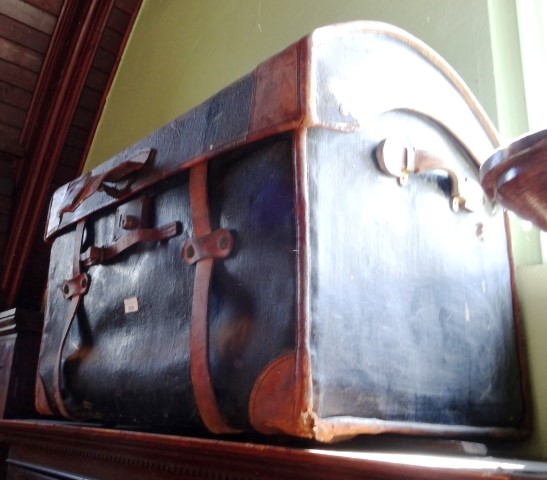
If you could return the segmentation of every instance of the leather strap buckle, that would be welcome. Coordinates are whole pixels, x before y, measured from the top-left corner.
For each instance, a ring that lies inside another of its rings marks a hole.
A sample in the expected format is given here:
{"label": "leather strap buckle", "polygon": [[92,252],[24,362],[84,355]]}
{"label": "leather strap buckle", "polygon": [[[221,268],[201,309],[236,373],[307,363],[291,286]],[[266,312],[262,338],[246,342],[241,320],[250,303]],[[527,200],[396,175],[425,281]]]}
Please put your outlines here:
{"label": "leather strap buckle", "polygon": [[131,230],[125,235],[120,238],[110,246],[101,247],[91,246],[80,256],[80,260],[86,268],[109,261],[136,244],[146,242],[157,242],[169,239],[180,234],[182,230],[181,222],[175,221],[157,228]]}
{"label": "leather strap buckle", "polygon": [[103,263],[104,251],[103,247],[90,246],[87,250],[80,255],[80,259],[84,267],[88,268],[94,265]]}

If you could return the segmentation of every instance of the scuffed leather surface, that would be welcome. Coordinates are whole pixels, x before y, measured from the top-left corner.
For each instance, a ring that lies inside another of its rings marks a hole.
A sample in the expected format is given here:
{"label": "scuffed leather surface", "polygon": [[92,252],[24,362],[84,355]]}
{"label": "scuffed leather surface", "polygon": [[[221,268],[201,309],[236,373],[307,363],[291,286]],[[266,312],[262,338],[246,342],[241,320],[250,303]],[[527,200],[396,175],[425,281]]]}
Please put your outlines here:
{"label": "scuffed leather surface", "polygon": [[[188,194],[188,174],[182,174],[151,189],[150,226],[160,226],[177,220],[182,223],[182,234],[168,241],[136,245],[109,263],[88,268],[91,283],[70,333],[63,359],[67,410],[76,418],[100,420],[111,423],[133,423],[175,427],[200,427],[192,390],[189,372],[189,328],[194,267],[183,262],[181,251],[184,241],[193,235]],[[248,401],[253,384],[264,367],[277,356],[293,348],[295,321],[295,240],[291,139],[279,139],[247,153],[234,154],[229,160],[216,159],[210,163],[209,190],[212,227],[230,229],[235,239],[234,251],[227,259],[216,261],[209,301],[210,348],[211,376],[221,409],[235,426],[246,426]],[[53,243],[49,278],[48,301],[39,372],[51,401],[53,363],[68,305],[59,287],[71,274],[73,231],[58,237]],[[112,242],[115,209],[88,218],[83,251],[91,244],[101,246]],[[124,299],[138,297],[139,312],[124,314]]]}
{"label": "scuffed leather surface", "polygon": [[[156,151],[155,158],[140,174],[132,186],[133,191],[140,190],[139,184],[145,185],[159,181],[185,169],[185,165],[196,158],[219,147],[227,148],[230,144],[241,143],[247,135],[253,97],[254,75],[251,73],[230,85],[202,104],[162,127],[92,170],[93,175],[99,175],[130,159],[143,149],[151,148]],[[103,192],[98,192],[75,212],[66,212],[61,219],[58,214],[67,193],[67,184],[55,192],[51,203],[46,234],[46,238],[50,238],[59,230],[71,224],[78,218],[89,215],[106,205],[111,205],[117,201]]]}
{"label": "scuffed leather surface", "polygon": [[294,204],[294,180],[292,166],[292,144],[290,137],[252,152],[243,162],[213,162],[210,171],[210,205],[213,228],[228,228],[234,232],[234,251],[227,259],[216,263],[213,279],[213,289],[210,296],[211,348],[219,353],[212,358],[211,372],[221,409],[230,421],[237,425],[246,417],[250,393],[256,379],[269,362],[278,356],[293,349],[296,324],[295,311],[296,240]]}
{"label": "scuffed leather surface", "polygon": [[[411,178],[407,187],[399,186],[396,179],[383,174],[375,164],[373,149],[386,136],[404,132],[417,145],[425,145],[451,163],[455,169],[472,178],[477,178],[476,168],[446,132],[418,115],[406,112],[391,112],[380,117],[367,129],[346,136],[317,128],[309,131],[308,148],[310,188],[311,262],[311,336],[310,343],[315,411],[323,418],[344,415],[385,420],[473,426],[519,426],[523,411],[515,335],[508,255],[502,211],[492,215],[487,209],[472,213],[451,211],[446,180],[436,175]],[[482,237],[477,236],[478,223],[484,224]]]}
{"label": "scuffed leather surface", "polygon": [[[295,246],[292,167],[278,159],[292,157],[290,142],[248,147],[258,149],[213,160],[210,181],[213,228],[234,228],[235,247],[232,255],[216,265],[210,299],[211,365],[214,387],[223,411],[235,426],[247,424],[246,409],[251,386],[269,362],[294,348],[296,248],[301,248],[300,268],[303,304],[297,307],[300,314],[298,382],[313,381],[313,410],[321,418],[344,417],[353,433],[358,433],[360,419],[439,424],[427,432],[438,433],[445,425],[518,427],[524,411],[516,346],[506,234],[501,214],[452,212],[446,182],[433,174],[415,179],[404,189],[380,173],[373,162],[373,149],[387,134],[407,138],[416,146],[448,158],[467,175],[476,178],[476,166],[464,155],[464,148],[478,160],[493,147],[497,136],[473,99],[443,62],[402,32],[379,24],[359,23],[322,29],[306,39],[311,50],[279,57],[272,65],[291,67],[278,75],[288,88],[278,89],[286,96],[270,95],[270,84],[256,85],[256,71],[210,101],[159,130],[97,169],[97,173],[144,147],[158,148],[158,154],[146,177],[157,182],[159,204],[161,195],[177,197],[177,206],[165,210],[180,216],[185,232],[165,245],[143,247],[108,266],[108,281],[90,303],[87,297],[71,340],[73,351],[82,337],[90,347],[81,363],[68,359],[70,411],[98,419],[198,425],[188,374],[188,327],[192,277],[180,259],[180,248],[190,230],[185,174],[178,188],[160,181],[196,162],[249,141],[249,117],[264,136],[288,129],[313,126],[307,139],[307,158],[297,159],[306,178],[297,180],[303,194],[298,217],[300,244]],[[135,324],[146,333],[144,342],[133,338],[130,323],[111,305],[134,293],[133,276],[152,279],[151,303],[167,302],[161,311],[182,311],[183,316],[137,316]],[[56,239],[56,258],[72,258],[70,234]],[[70,263],[51,266],[52,289],[70,274]],[[44,359],[55,343],[55,326],[46,326]],[[92,348],[111,336],[116,339],[101,358]],[[63,304],[52,298],[48,315],[59,317]],[[282,112],[262,112],[260,99],[267,99]],[[100,193],[87,211],[94,212],[108,203]],[[93,214],[98,228],[107,229],[106,213]],[[146,371],[153,358],[167,359],[151,373]],[[171,259],[158,261],[154,276],[148,273],[161,251]],[[40,368],[46,384],[50,384],[51,366]],[[464,144],[458,146],[448,132],[454,132]],[[272,81],[266,67],[258,76]],[[272,117],[282,122],[268,130]],[[123,293],[112,302],[113,288]],[[66,225],[77,218],[67,213]],[[163,322],[173,323],[161,333]],[[298,75],[297,88],[290,71]],[[58,226],[49,224],[51,236]],[[173,271],[181,277],[170,280]]]}

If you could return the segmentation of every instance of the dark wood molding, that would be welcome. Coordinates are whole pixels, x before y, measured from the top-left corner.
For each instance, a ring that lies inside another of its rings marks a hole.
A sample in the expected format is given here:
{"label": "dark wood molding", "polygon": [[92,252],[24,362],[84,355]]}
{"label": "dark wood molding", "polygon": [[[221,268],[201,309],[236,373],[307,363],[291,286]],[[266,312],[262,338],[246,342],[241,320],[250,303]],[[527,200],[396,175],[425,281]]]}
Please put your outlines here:
{"label": "dark wood molding", "polygon": [[0,313],[0,418],[33,418],[37,416],[34,406],[34,386],[42,328],[42,316],[37,312],[14,309]]}
{"label": "dark wood molding", "polygon": [[[537,478],[547,468],[546,464],[520,462],[522,469],[498,468],[505,461],[460,454],[432,457],[429,466],[424,460],[426,453],[416,455],[410,454],[412,439],[407,442],[407,454],[402,458],[393,452],[364,449],[349,445],[334,447],[315,444],[270,445],[236,437],[225,439],[196,438],[110,429],[51,421],[0,421],[0,438],[11,446],[7,461],[9,470],[18,473],[33,472],[36,476],[20,478],[87,478],[102,479],[135,478],[162,480],[186,478],[204,478],[212,480],[283,479],[439,479],[482,479]],[[455,467],[458,460],[475,460],[471,462]]]}
{"label": "dark wood molding", "polygon": [[[107,83],[91,127],[90,131],[78,169],[80,173],[83,169],[92,143],[104,108],[105,106],[107,97],[115,77],[121,58],[122,54],[125,50],[129,37],[129,31],[130,33],[136,20],[142,4],[142,0],[135,0],[132,7],[130,19],[127,27],[126,28],[126,35],[124,36],[117,56],[108,79]],[[115,0],[115,7],[122,9],[123,6],[129,7],[124,0]]]}
{"label": "dark wood molding", "polygon": [[54,87],[55,83],[59,77],[59,69],[64,69],[64,64],[68,52],[63,48],[73,33],[75,20],[77,21],[81,8],[76,2],[65,2],[61,10],[60,15],[51,39],[45,59],[44,64],[34,90],[33,95],[24,124],[22,129],[20,141],[24,149],[28,150],[32,139],[37,135],[38,131],[37,127],[43,120],[44,113],[47,107],[55,100],[48,95]]}
{"label": "dark wood molding", "polygon": [[18,195],[12,217],[14,219],[7,245],[0,287],[0,304],[6,308],[14,306],[18,290],[22,281],[30,251],[36,236],[42,234],[37,230],[49,202],[50,188],[78,102],[111,10],[115,0],[91,0],[87,2],[65,2],[46,58],[49,67],[44,67],[33,101],[30,114],[23,133],[26,149],[25,159],[18,171],[16,180]]}

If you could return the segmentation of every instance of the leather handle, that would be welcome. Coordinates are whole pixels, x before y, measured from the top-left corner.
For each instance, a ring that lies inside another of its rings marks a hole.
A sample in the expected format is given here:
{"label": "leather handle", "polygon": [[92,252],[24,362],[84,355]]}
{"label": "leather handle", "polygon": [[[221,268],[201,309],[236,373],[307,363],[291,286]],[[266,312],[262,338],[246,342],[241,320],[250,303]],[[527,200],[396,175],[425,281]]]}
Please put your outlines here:
{"label": "leather handle", "polygon": [[[136,173],[142,169],[153,155],[153,150],[147,149],[140,152],[132,158],[120,164],[105,172],[93,176],[89,173],[86,175],[69,184],[63,204],[59,210],[59,217],[62,218],[63,214],[69,212],[73,212],[87,199],[99,191],[103,191],[113,197],[118,198],[127,194],[132,180]],[[124,187],[120,187],[108,185],[110,183],[116,184],[124,181],[128,182]]]}
{"label": "leather handle", "polygon": [[398,178],[400,184],[404,186],[408,183],[410,174],[417,174],[430,172],[441,171],[449,177],[451,184],[451,206],[454,211],[464,210],[469,211],[474,211],[484,205],[485,199],[482,189],[477,181],[460,175],[443,159],[427,151],[417,149],[406,143],[392,137],[388,137],[380,142],[376,149],[376,157],[379,167],[384,173]]}
{"label": "leather handle", "polygon": [[120,238],[111,245],[106,247],[99,247],[91,246],[85,252],[81,254],[80,259],[84,267],[88,268],[94,265],[101,264],[113,259],[124,251],[136,244],[146,242],[157,242],[169,239],[180,234],[182,230],[181,222],[175,221],[157,228],[146,228],[133,230]]}

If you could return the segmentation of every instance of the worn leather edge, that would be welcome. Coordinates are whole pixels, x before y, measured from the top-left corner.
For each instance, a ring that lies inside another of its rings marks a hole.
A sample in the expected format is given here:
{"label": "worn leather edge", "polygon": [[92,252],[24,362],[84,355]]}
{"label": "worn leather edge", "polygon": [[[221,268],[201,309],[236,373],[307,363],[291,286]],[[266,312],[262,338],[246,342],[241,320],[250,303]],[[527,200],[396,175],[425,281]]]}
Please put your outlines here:
{"label": "worn leather edge", "polygon": [[[88,201],[81,203],[86,208],[81,208],[60,222],[56,216],[67,190],[67,185],[63,185],[55,191],[51,201],[46,224],[45,240],[49,241],[62,230],[93,213],[122,202],[153,184],[189,169],[212,158],[251,143],[292,130],[305,122],[301,90],[303,86],[300,82],[300,64],[308,62],[306,58],[302,58],[300,44],[304,42],[305,38],[288,47],[278,54],[263,62],[250,73],[253,77],[254,84],[249,115],[246,129],[233,137],[213,146],[203,146],[201,152],[188,158],[181,158],[176,168],[163,171],[150,171],[144,181],[136,181],[133,189],[125,195],[115,199],[109,198],[100,191],[101,196],[97,204],[89,208]],[[98,166],[89,173],[95,176],[130,158],[134,149],[138,148],[141,142],[137,143]],[[281,97],[287,97],[288,100],[278,114],[265,118],[260,112]],[[182,115],[179,120],[202,108],[206,108],[209,102],[217,96],[215,95],[208,100]],[[161,150],[159,145],[143,145],[139,147],[156,149],[156,162],[161,163]],[[279,87],[273,80],[280,78],[286,79]],[[168,124],[157,130],[165,128]]]}
{"label": "worn leather edge", "polygon": [[299,437],[310,438],[314,437],[312,417],[308,412],[299,412],[295,401],[296,379],[295,375],[296,363],[295,354],[291,352],[276,358],[267,365],[255,382],[250,396],[248,410],[250,423],[256,431],[266,434],[286,434]]}
{"label": "worn leather edge", "polygon": [[[388,37],[412,48],[444,76],[456,89],[473,113],[487,134],[491,142],[497,147],[500,143],[499,135],[496,128],[477,99],[458,73],[434,50],[424,42],[408,32],[391,24],[377,21],[355,21],[342,24],[335,24],[322,27],[315,30],[309,34],[313,45],[319,44],[325,40],[339,34],[341,30],[347,35],[351,33],[374,33]],[[485,157],[482,162],[486,161]]]}
{"label": "worn leather edge", "polygon": [[272,126],[285,124],[289,120],[295,120],[301,118],[302,111],[299,100],[299,95],[300,86],[298,73],[300,64],[299,43],[292,45],[268,60],[258,65],[254,72],[254,87],[248,131],[253,132],[271,129]]}
{"label": "worn leather edge", "polygon": [[464,425],[443,425],[427,423],[396,421],[389,421],[373,418],[362,418],[347,416],[322,418],[314,417],[314,439],[324,443],[332,443],[348,440],[359,435],[397,434],[412,435],[425,435],[431,437],[483,438],[487,437],[501,439],[521,439],[526,435],[520,430],[512,428],[492,427],[475,427]]}
{"label": "worn leather edge", "polygon": [[47,398],[46,391],[43,380],[38,372],[37,374],[35,385],[35,407],[38,413],[42,415],[49,416],[55,415],[55,413],[52,409],[49,403]]}
{"label": "worn leather edge", "polygon": [[[109,199],[102,197],[100,202],[94,208],[73,214],[66,222],[57,223],[55,211],[59,206],[66,191],[66,185],[59,188],[53,196],[48,217],[45,238],[49,240],[62,229],[95,212],[121,202],[154,183],[178,173],[220,154],[279,133],[286,132],[302,126],[325,126],[318,117],[312,85],[313,77],[313,45],[331,37],[346,35],[353,32],[364,33],[374,33],[391,38],[414,49],[445,77],[456,89],[469,107],[495,147],[499,145],[499,138],[494,126],[474,96],[458,74],[434,51],[424,43],[403,30],[381,22],[359,21],[345,24],[333,25],[318,29],[273,57],[261,63],[252,73],[255,84],[253,90],[252,109],[249,116],[247,129],[235,138],[229,139],[209,150],[204,147],[200,153],[190,158],[181,158],[179,165],[171,171],[167,171],[154,175],[141,184],[135,185],[135,189],[120,199]],[[272,87],[267,71],[273,71],[277,76],[286,80],[280,88],[295,104],[288,103],[282,113],[271,118],[261,116],[257,111],[265,106],[260,101],[260,97],[271,101],[279,95],[264,95]],[[96,174],[122,161],[125,157],[122,152],[90,173]],[[312,70],[312,74],[301,75],[302,71]],[[203,107],[207,102],[188,112],[189,113]],[[280,67],[288,70],[281,72],[276,71]],[[290,75],[297,77],[289,81]]]}
{"label": "worn leather edge", "polygon": [[460,438],[475,437],[487,437],[503,439],[520,439],[526,437],[526,432],[520,429],[497,427],[477,427],[462,425],[442,425],[416,422],[390,421],[373,418],[363,418],[348,416],[321,418],[311,409],[301,411],[295,401],[296,378],[295,374],[296,364],[295,354],[291,352],[276,358],[264,369],[256,381],[249,400],[249,420],[254,429],[265,434],[285,434],[305,438],[312,438],[320,442],[329,443],[344,441],[359,435],[373,435],[391,433],[410,435],[426,435],[436,437],[447,437],[456,436]]}
{"label": "worn leather edge", "polygon": [[[293,138],[293,165],[296,179],[294,187],[295,196],[297,235],[297,257],[296,261],[297,277],[296,295],[297,299],[295,340],[296,351],[278,357],[267,366],[256,380],[250,397],[248,410],[250,423],[254,429],[262,433],[276,433],[287,434],[305,438],[315,438],[314,427],[318,417],[313,413],[312,382],[309,354],[309,270],[308,176],[306,157],[306,148],[307,128],[302,127],[295,130]],[[308,54],[309,43],[300,43],[300,57],[305,59]],[[305,77],[311,75],[309,68],[303,68],[300,72],[302,84],[307,84]],[[306,98],[299,98],[302,104],[306,103]],[[307,91],[302,94],[309,97],[311,92]]]}
{"label": "worn leather edge", "polygon": [[[293,139],[293,157],[295,177],[294,187],[297,243],[296,248],[296,276],[297,280],[296,291],[296,318],[295,341],[296,346],[295,359],[295,372],[296,384],[294,394],[297,407],[301,412],[307,412],[312,410],[313,402],[313,394],[311,364],[310,359],[310,281],[310,232],[309,211],[310,207],[308,186],[307,145],[307,139],[308,129],[303,127],[295,131]],[[311,74],[309,70],[305,74]]]}

